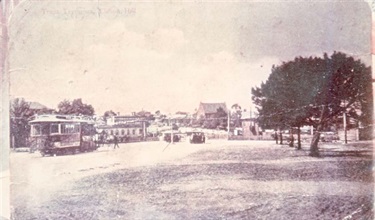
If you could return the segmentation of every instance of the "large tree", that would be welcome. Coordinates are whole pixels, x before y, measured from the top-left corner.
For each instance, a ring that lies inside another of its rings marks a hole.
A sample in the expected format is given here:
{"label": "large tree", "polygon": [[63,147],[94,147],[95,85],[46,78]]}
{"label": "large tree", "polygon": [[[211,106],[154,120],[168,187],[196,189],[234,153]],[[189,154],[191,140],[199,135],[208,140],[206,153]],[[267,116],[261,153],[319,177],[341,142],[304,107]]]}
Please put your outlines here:
{"label": "large tree", "polygon": [[218,129],[216,128],[222,129],[226,129],[227,125],[227,121],[228,115],[226,111],[223,108],[219,107],[214,114],[210,117],[204,119],[204,121],[203,126],[207,128],[214,129]]}
{"label": "large tree", "polygon": [[114,111],[110,110],[108,111],[106,111],[103,116],[104,116],[104,118],[115,116],[117,116],[117,115]]}
{"label": "large tree", "polygon": [[91,105],[87,104],[84,104],[81,99],[74,99],[71,103],[69,100],[65,100],[61,101],[58,105],[58,113],[63,114],[85,115],[91,116],[94,115],[94,109]]}
{"label": "large tree", "polygon": [[241,125],[242,109],[240,105],[236,103],[237,104],[233,104],[231,108],[232,109],[231,112],[231,122],[232,122],[234,127],[241,127]]}
{"label": "large tree", "polygon": [[12,138],[11,141],[13,146],[16,147],[25,147],[27,144],[27,138],[29,135],[30,131],[30,127],[28,124],[29,119],[34,113],[35,112],[30,109],[30,106],[28,102],[27,102],[23,99],[16,98],[11,102],[10,115],[10,133]]}
{"label": "large tree", "polygon": [[31,117],[36,114],[51,114],[54,110],[46,108],[38,109],[34,109],[30,108],[30,103],[21,98],[17,98],[12,100],[10,104],[10,133],[12,146],[17,147],[28,147],[27,139],[30,133],[30,126],[28,123]]}
{"label": "large tree", "polygon": [[317,131],[313,136],[310,148],[310,156],[319,156],[318,144],[321,131],[345,112],[349,117],[356,119],[366,125],[370,125],[372,121],[372,98],[371,69],[360,61],[339,52],[334,52],[330,57],[326,54],[322,57],[295,58],[293,61],[285,62],[278,66],[274,66],[267,81],[259,86],[252,89],[253,101],[257,106],[259,113],[259,121],[261,125],[275,128],[298,127],[309,124],[314,125]]}

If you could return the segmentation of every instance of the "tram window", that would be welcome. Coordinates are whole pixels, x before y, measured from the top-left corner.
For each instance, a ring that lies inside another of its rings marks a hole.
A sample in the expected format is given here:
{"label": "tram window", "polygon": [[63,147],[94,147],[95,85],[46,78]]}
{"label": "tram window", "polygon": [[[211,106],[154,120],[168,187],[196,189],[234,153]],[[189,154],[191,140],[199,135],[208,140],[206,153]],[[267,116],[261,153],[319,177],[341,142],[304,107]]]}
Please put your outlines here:
{"label": "tram window", "polygon": [[41,129],[42,135],[46,135],[49,134],[50,130],[49,125],[47,124],[43,124],[42,126],[41,124]]}
{"label": "tram window", "polygon": [[61,128],[61,132],[64,133],[78,133],[79,131],[79,125],[77,124],[62,124]]}
{"label": "tram window", "polygon": [[37,135],[41,135],[41,126],[39,125],[32,125],[31,130],[31,134],[35,136]]}
{"label": "tram window", "polygon": [[50,127],[50,133],[53,134],[59,133],[59,124],[51,124]]}
{"label": "tram window", "polygon": [[44,125],[37,124],[39,125],[32,125],[31,131],[31,135],[35,136],[40,135],[45,135],[49,134],[49,125],[47,124],[42,124]]}

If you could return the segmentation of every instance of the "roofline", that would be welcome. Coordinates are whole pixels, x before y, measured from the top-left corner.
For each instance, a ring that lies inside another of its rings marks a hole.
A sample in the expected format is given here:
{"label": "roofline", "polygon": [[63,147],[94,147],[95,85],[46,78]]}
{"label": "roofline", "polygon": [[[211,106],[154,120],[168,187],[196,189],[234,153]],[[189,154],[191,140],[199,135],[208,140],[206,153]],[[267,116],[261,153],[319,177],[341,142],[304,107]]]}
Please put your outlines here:
{"label": "roofline", "polygon": [[75,123],[73,122],[80,123],[85,123],[94,124],[95,122],[91,116],[84,116],[64,115],[48,114],[44,114],[42,115],[33,115],[34,119],[32,119],[29,121],[30,125],[32,123],[52,122],[66,122]]}

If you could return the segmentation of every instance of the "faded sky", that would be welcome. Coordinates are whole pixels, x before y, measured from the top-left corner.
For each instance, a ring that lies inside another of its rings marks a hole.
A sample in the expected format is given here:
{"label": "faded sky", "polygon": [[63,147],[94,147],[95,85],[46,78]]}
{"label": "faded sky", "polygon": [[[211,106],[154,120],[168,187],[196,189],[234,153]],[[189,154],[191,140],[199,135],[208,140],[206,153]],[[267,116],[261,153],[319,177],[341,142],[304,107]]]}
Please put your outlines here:
{"label": "faded sky", "polygon": [[85,103],[92,104],[99,115],[109,109],[124,114],[143,109],[153,112],[160,109],[164,113],[180,111],[193,112],[200,102],[226,102],[228,106],[238,102],[243,108],[249,109],[251,104],[251,88],[258,85],[268,77],[272,65],[292,59],[296,56],[322,55],[324,51],[330,54],[335,50],[345,52],[370,64],[371,13],[367,3],[359,1],[353,2],[281,2],[263,3],[259,2],[215,3],[126,3],[121,1],[111,2],[53,1],[49,3],[32,1],[20,5],[12,16],[10,61],[11,77],[11,97],[23,97],[29,101],[37,101],[54,109],[62,99],[82,98]]}

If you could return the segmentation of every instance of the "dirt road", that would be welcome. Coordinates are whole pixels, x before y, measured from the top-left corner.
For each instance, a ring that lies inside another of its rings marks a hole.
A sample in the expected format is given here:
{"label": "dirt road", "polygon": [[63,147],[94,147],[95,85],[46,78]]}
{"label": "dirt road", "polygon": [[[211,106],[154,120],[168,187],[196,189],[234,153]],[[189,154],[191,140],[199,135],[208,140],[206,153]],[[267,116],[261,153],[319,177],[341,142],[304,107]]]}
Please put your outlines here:
{"label": "dirt road", "polygon": [[[306,151],[297,151],[286,146],[276,145],[272,142],[248,141],[209,141],[203,145],[193,145],[186,143],[177,143],[169,146],[164,142],[133,143],[120,145],[120,149],[100,148],[97,152],[55,157],[42,157],[38,154],[16,153],[11,154],[11,177],[12,183],[11,198],[13,218],[18,219],[240,219],[340,219],[361,216],[372,217],[372,197],[373,193],[371,149],[368,145],[354,146],[327,145],[322,148],[326,158],[309,158]],[[360,152],[354,155],[345,154],[352,151]]]}

